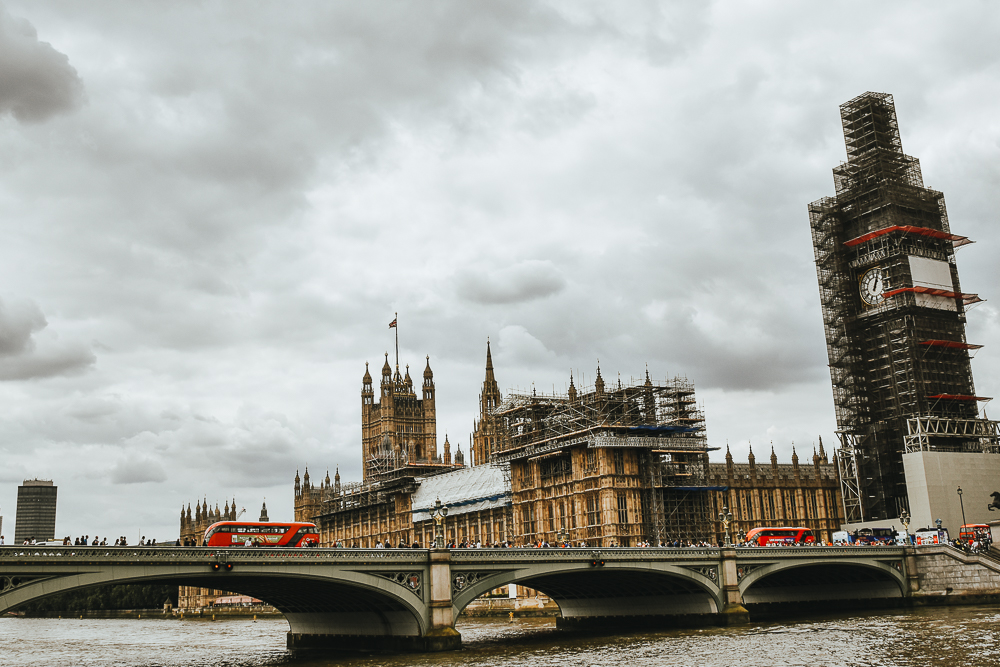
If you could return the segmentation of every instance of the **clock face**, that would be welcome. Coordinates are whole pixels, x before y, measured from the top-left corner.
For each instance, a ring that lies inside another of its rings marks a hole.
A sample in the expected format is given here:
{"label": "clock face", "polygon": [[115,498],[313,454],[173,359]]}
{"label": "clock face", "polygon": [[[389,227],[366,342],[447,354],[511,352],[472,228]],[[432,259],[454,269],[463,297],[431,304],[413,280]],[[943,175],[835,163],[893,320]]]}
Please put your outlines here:
{"label": "clock face", "polygon": [[860,294],[864,303],[871,307],[880,304],[884,299],[883,295],[885,291],[885,287],[881,269],[880,267],[875,267],[868,270],[860,279]]}

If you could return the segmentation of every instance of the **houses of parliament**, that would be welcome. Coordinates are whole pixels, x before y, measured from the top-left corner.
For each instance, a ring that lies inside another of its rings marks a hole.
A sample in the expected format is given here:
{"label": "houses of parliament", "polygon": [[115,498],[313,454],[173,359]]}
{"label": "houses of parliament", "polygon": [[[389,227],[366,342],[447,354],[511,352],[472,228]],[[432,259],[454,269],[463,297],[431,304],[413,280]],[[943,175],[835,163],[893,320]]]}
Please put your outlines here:
{"label": "houses of parliament", "polygon": [[514,393],[503,396],[498,388],[490,345],[487,341],[484,377],[467,465],[460,447],[453,453],[447,436],[438,452],[434,377],[428,357],[417,392],[408,369],[391,368],[387,354],[377,390],[367,366],[361,382],[361,432],[362,480],[344,483],[338,471],[315,483],[307,470],[294,480],[295,520],[317,523],[321,546],[430,545],[435,537],[431,513],[438,498],[449,510],[444,526],[446,543],[525,545],[562,542],[599,547],[722,541],[726,535],[718,514],[725,508],[734,516],[729,526],[732,537],[760,525],[806,526],[821,540],[829,541],[844,519],[836,458],[830,461],[821,442],[810,463],[802,466],[794,449],[791,463],[779,464],[772,448],[769,463],[758,465],[751,450],[747,463],[735,463],[727,447],[725,463],[710,463],[704,419],[691,382],[681,377],[654,382],[647,373],[639,381],[606,383],[598,366],[593,386],[577,388],[571,375],[566,394]]}

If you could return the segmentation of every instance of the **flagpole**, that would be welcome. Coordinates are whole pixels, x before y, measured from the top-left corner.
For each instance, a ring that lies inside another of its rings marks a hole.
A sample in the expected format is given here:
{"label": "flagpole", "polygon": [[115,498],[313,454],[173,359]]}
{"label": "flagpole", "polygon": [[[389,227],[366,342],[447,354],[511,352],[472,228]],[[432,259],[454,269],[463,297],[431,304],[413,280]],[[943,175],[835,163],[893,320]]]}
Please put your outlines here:
{"label": "flagpole", "polygon": [[398,312],[394,314],[394,322],[396,322],[396,326],[394,327],[395,331],[395,343],[396,361],[396,365],[397,373],[399,368],[398,349]]}

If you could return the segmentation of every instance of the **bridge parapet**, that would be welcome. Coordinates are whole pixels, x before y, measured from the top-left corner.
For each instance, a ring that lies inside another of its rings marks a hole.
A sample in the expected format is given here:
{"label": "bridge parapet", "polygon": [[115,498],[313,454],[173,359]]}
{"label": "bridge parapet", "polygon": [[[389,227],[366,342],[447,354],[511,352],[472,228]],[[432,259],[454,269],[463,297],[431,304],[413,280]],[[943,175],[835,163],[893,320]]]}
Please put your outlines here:
{"label": "bridge parapet", "polygon": [[827,546],[808,546],[804,547],[736,547],[735,549],[738,559],[768,558],[778,557],[807,557],[811,555],[825,558],[846,557],[854,558],[896,556],[903,556],[906,547],[899,546],[891,546],[879,547],[875,546],[853,547]]}
{"label": "bridge parapet", "polygon": [[62,547],[0,546],[0,564],[15,562],[67,562],[119,563],[125,561],[140,563],[167,563],[260,562],[298,562],[344,564],[354,563],[365,564],[390,562],[419,564],[427,561],[428,550],[392,549],[329,549],[309,548],[303,549],[226,547]]}
{"label": "bridge parapet", "polygon": [[616,548],[574,547],[572,548],[550,548],[546,549],[530,548],[495,549],[459,549],[451,551],[453,564],[501,560],[508,563],[550,561],[559,562],[585,560],[597,553],[601,559],[633,562],[647,560],[667,561],[671,560],[680,561],[699,559],[718,560],[721,551],[717,548]]}

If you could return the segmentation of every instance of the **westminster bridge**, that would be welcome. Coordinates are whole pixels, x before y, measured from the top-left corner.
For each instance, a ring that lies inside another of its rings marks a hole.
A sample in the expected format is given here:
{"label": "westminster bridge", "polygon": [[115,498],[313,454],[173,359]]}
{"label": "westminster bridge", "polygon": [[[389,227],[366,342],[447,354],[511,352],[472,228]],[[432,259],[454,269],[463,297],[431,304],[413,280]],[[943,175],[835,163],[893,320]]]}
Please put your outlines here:
{"label": "westminster bridge", "polygon": [[409,550],[405,549],[300,549],[149,547],[44,547],[0,546],[0,613],[45,596],[93,586],[128,583],[164,583],[224,590],[259,598],[281,611],[289,623],[288,648],[392,648],[402,650],[442,650],[460,647],[461,639],[453,624],[459,613],[478,596],[511,583],[542,591],[558,604],[563,625],[733,625],[775,610],[809,608],[820,611],[838,606],[878,606],[1000,600],[1000,561],[993,556],[970,556],[948,546],[918,547],[627,548]]}

